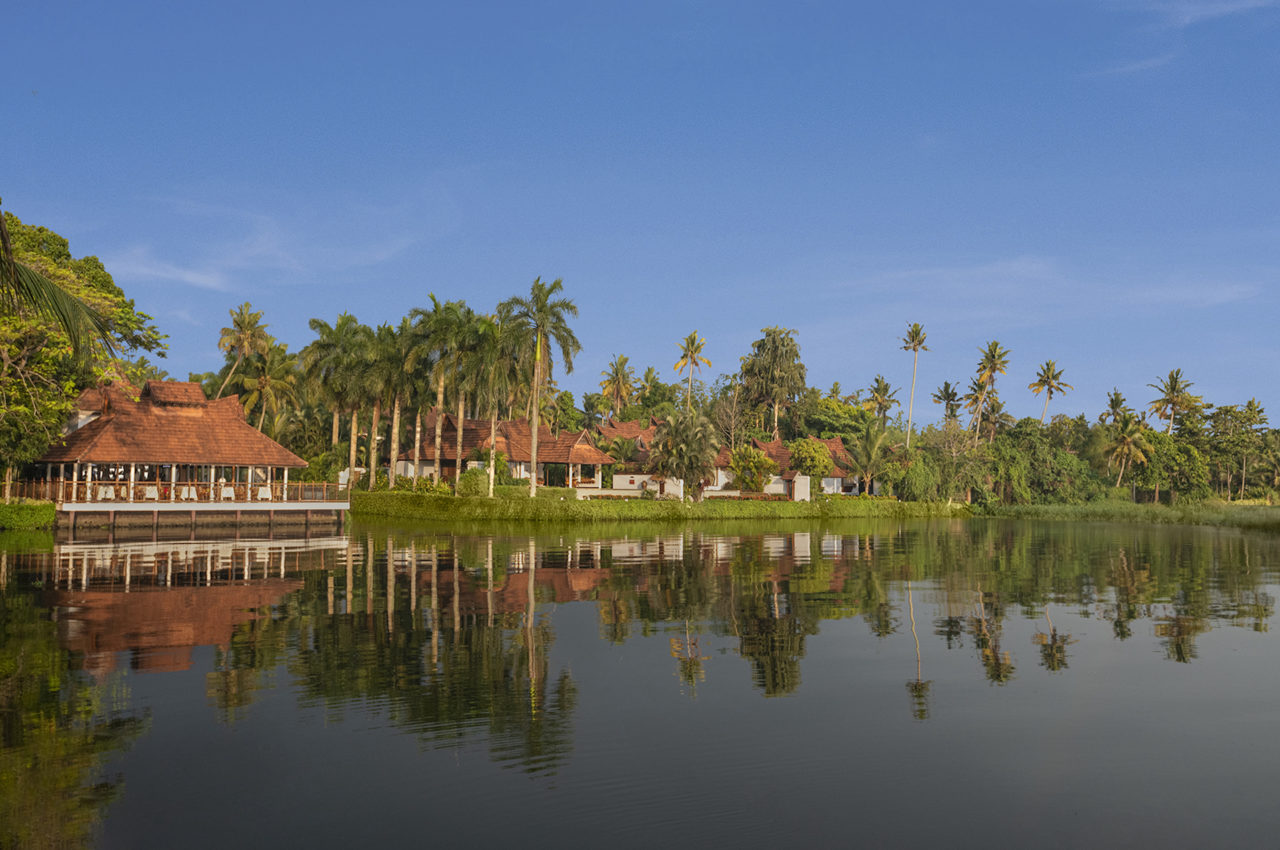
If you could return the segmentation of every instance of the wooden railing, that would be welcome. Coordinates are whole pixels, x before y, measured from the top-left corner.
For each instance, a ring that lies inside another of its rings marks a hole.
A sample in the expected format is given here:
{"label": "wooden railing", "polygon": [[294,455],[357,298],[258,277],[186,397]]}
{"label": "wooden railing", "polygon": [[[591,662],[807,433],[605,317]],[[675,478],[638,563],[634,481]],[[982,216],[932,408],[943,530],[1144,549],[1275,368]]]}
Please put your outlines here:
{"label": "wooden railing", "polygon": [[277,482],[270,484],[187,482],[138,482],[82,481],[74,483],[65,481],[15,481],[12,486],[11,497],[76,503],[139,502],[215,503],[226,502],[347,502],[350,493],[345,486],[323,482],[292,482],[287,485]]}

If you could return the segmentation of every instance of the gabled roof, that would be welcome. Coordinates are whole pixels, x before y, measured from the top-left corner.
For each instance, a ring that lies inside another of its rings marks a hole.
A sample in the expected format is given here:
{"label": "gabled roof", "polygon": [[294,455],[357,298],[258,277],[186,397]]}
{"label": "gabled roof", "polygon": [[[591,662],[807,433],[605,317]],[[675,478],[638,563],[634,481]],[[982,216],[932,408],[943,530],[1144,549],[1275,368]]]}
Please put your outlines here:
{"label": "gabled roof", "polygon": [[[136,402],[124,391],[111,386],[98,392],[101,415],[64,437],[37,462],[50,463],[127,463],[306,467],[307,463],[248,424],[237,396],[207,401],[198,384],[186,382],[147,382]],[[82,394],[81,401],[95,400]]]}
{"label": "gabled roof", "polygon": [[660,421],[653,417],[649,417],[647,424],[644,420],[616,421],[611,414],[608,419],[597,427],[597,431],[606,444],[619,437],[636,440],[638,449],[648,449],[651,444]]}
{"label": "gabled roof", "polygon": [[[781,476],[785,478],[793,474],[791,463],[791,452],[781,439],[766,442],[752,438],[752,446],[762,452],[777,464]],[[824,478],[849,478],[854,476],[846,470],[853,464],[839,437],[832,438],[813,438],[827,447],[833,459],[834,467]],[[722,447],[716,459],[716,468],[728,469],[731,462],[731,453],[728,447]]]}

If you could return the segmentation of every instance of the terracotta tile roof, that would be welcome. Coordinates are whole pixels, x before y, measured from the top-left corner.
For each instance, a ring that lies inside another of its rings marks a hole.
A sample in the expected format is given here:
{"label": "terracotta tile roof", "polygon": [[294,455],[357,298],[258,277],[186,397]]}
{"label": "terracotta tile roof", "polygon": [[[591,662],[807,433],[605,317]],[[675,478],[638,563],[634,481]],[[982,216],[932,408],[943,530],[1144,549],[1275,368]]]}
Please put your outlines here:
{"label": "terracotta tile roof", "polygon": [[[780,475],[786,479],[791,472],[791,453],[781,439],[767,442],[756,439],[752,439],[752,446],[761,451],[778,465]],[[834,469],[825,476],[831,478],[849,478],[854,476],[846,469],[853,464],[839,437],[825,439],[813,438],[827,446],[835,465]],[[715,462],[716,468],[729,469],[731,462],[731,453],[728,447],[722,447]]]}
{"label": "terracotta tile roof", "polygon": [[[587,431],[562,432],[557,439],[547,427],[539,427],[539,463],[605,464],[614,462],[613,458],[592,445]],[[531,428],[527,419],[500,421],[497,429],[496,448],[511,462],[526,463],[531,460]],[[487,451],[490,443],[490,424],[488,420],[468,420],[464,421],[463,442],[464,460],[476,450]],[[441,460],[456,463],[456,417],[445,413],[442,429]],[[434,436],[434,415],[430,414],[424,419],[423,436],[420,458],[423,463],[433,462],[435,457]],[[401,453],[400,459],[412,461],[412,450]]]}
{"label": "terracotta tile roof", "polygon": [[596,428],[601,437],[606,444],[617,438],[633,439],[637,441],[638,448],[647,449],[651,444],[654,437],[659,420],[651,416],[646,424],[643,420],[621,421],[615,420],[611,415],[607,420]]}
{"label": "terracotta tile roof", "polygon": [[[489,419],[463,419],[463,459],[469,458],[474,450],[482,446],[487,447],[490,428]],[[443,417],[441,450],[442,460],[455,464],[457,460],[457,417],[446,413]],[[433,463],[435,458],[435,428],[437,412],[434,408],[423,416],[422,437],[422,444],[420,448],[420,461],[424,463]],[[413,461],[413,450],[411,448],[400,453],[399,460]]]}
{"label": "terracotta tile roof", "polygon": [[207,465],[269,466],[299,468],[308,464],[248,424],[237,396],[208,401],[197,384],[184,382],[148,382],[137,402],[113,386],[100,391],[103,414],[64,437],[37,462],[46,463],[167,463]]}

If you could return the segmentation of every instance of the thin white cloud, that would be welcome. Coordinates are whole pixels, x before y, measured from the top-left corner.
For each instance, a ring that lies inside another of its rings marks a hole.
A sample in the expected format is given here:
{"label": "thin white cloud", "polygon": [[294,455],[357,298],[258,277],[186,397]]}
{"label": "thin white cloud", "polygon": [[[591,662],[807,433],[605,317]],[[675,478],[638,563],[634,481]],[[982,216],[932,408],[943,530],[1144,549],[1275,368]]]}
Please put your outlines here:
{"label": "thin white cloud", "polygon": [[1170,63],[1177,57],[1176,53],[1171,52],[1166,54],[1146,59],[1128,62],[1086,73],[1085,77],[1095,77],[1114,76],[1134,74],[1152,70],[1162,67]]}
{"label": "thin white cloud", "polygon": [[1177,28],[1186,28],[1206,21],[1255,11],[1280,5],[1280,0],[1142,0],[1134,5],[1138,8],[1160,16],[1167,25]]}
{"label": "thin white cloud", "polygon": [[228,291],[229,287],[225,275],[218,270],[209,268],[187,267],[156,258],[148,247],[135,246],[122,254],[104,258],[104,265],[111,269],[114,277],[126,280],[130,278],[158,280],[180,283],[197,288],[215,291]]}

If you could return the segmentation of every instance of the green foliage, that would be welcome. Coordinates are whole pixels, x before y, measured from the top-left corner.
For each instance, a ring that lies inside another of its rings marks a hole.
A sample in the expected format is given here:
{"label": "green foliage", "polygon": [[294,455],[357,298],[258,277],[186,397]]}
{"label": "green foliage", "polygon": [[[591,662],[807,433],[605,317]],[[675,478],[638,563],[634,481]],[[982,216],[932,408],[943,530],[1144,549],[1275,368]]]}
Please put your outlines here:
{"label": "green foliage", "polygon": [[29,530],[54,528],[56,520],[56,509],[52,502],[24,502],[0,504],[0,529],[13,530]]}
{"label": "green foliage", "polygon": [[811,437],[792,441],[787,446],[791,453],[790,467],[800,473],[815,479],[820,479],[827,476],[835,467],[828,446]]}
{"label": "green foliage", "polygon": [[486,470],[475,468],[471,468],[463,472],[456,482],[455,491],[458,497],[468,497],[487,496],[488,490],[488,475]]}
{"label": "green foliage", "polygon": [[462,499],[389,491],[357,491],[352,494],[352,513],[359,517],[444,521],[617,522],[746,519],[889,518],[964,517],[969,515],[968,505],[956,504],[904,502],[885,498],[853,497],[820,497],[810,502],[705,499],[701,502],[647,499],[617,500],[577,500],[570,491],[555,491],[544,497],[544,488],[539,488],[537,499],[528,499],[526,487],[524,494],[492,499]]}
{"label": "green foliage", "polygon": [[741,491],[754,492],[762,491],[767,477],[777,474],[778,470],[777,464],[762,451],[750,445],[742,445],[732,451],[730,457],[730,468],[733,475],[733,486]]}
{"label": "green foliage", "polygon": [[650,449],[649,468],[658,475],[682,480],[687,494],[697,497],[703,481],[712,475],[719,446],[719,440],[709,420],[699,412],[693,409],[674,413],[658,426]]}

